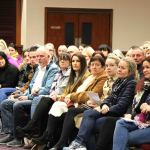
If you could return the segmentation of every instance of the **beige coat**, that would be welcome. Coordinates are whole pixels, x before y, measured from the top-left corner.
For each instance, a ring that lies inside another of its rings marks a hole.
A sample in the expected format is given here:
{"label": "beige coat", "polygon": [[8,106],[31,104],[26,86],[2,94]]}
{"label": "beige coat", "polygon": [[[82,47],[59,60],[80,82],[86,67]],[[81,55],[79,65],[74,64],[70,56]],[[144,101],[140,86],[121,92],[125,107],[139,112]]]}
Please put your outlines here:
{"label": "beige coat", "polygon": [[94,80],[87,88],[84,92],[75,93],[77,92],[75,92],[71,94],[70,98],[72,102],[77,103],[80,105],[81,104],[86,103],[89,99],[88,95],[87,94],[88,92],[92,92],[91,91],[99,94],[99,97],[101,97],[103,92],[103,87],[104,83],[107,79],[107,75],[106,75],[105,71],[102,71]]}

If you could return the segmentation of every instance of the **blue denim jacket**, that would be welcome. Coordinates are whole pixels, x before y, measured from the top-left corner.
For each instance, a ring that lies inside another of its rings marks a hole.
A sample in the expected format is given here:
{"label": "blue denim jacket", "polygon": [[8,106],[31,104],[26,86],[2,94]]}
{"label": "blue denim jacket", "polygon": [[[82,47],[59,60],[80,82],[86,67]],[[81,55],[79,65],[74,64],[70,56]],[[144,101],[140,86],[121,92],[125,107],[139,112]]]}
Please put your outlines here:
{"label": "blue denim jacket", "polygon": [[[36,94],[41,95],[45,95],[49,94],[50,89],[54,79],[55,75],[59,70],[59,68],[54,62],[50,62],[46,67],[46,71],[45,73],[42,81],[42,85],[38,93]],[[35,81],[37,75],[39,71],[38,67],[29,85],[29,87],[26,92],[25,95],[27,95],[29,100],[31,100],[35,97],[31,94],[31,90]]]}

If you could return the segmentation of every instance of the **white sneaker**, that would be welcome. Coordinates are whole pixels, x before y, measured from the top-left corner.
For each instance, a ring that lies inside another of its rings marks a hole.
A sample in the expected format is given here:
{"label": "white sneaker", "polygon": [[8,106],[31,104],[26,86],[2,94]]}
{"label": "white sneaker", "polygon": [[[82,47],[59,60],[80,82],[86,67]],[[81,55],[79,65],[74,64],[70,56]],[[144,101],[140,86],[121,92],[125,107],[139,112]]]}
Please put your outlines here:
{"label": "white sneaker", "polygon": [[[69,150],[87,150],[87,148],[83,145],[75,141],[73,141],[69,146]],[[66,149],[65,148],[65,150],[66,150]]]}

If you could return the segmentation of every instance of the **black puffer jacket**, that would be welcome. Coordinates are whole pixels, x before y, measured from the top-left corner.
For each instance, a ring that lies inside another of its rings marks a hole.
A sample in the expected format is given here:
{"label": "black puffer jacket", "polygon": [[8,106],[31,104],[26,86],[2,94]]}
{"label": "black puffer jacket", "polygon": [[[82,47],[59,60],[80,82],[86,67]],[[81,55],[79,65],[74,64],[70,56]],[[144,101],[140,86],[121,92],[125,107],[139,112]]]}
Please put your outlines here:
{"label": "black puffer jacket", "polygon": [[0,82],[1,88],[6,87],[15,87],[17,85],[18,81],[19,74],[19,70],[15,67],[13,65],[9,64],[6,54],[4,52],[0,52],[0,57],[4,59],[5,61],[5,65],[4,67],[0,67]]}

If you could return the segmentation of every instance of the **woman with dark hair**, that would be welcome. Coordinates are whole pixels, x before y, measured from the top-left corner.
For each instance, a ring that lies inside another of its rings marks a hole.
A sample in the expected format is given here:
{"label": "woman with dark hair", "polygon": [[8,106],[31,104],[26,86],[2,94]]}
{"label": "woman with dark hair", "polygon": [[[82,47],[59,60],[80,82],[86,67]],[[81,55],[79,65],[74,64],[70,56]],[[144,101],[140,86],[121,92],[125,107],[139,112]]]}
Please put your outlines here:
{"label": "woman with dark hair", "polygon": [[102,44],[98,46],[98,50],[95,51],[99,51],[102,52],[105,58],[107,58],[108,54],[112,52],[112,49],[106,44]]}
{"label": "woman with dark hair", "polygon": [[9,53],[10,55],[18,64],[19,66],[23,61],[23,57],[17,52],[16,45],[14,43],[10,43],[8,46]]}
{"label": "woman with dark hair", "polygon": [[118,79],[115,81],[112,87],[112,90],[110,94],[103,102],[100,106],[95,108],[91,110],[87,110],[83,113],[83,117],[78,134],[75,139],[70,145],[69,148],[70,150],[82,148],[82,149],[86,149],[87,146],[88,148],[88,142],[90,138],[94,133],[95,135],[95,130],[98,129],[99,125],[102,124],[105,116],[109,116],[120,117],[124,115],[122,114],[125,114],[128,108],[132,103],[133,98],[134,94],[134,91],[136,83],[135,79],[136,69],[136,63],[128,59],[121,59],[118,65],[117,74]]}
{"label": "woman with dark hair", "polygon": [[[83,90],[79,92],[79,89],[77,91],[78,93],[74,93],[74,95],[72,95],[71,99],[74,103],[78,103],[78,107],[74,108],[70,108],[68,112],[67,112],[64,120],[62,133],[60,138],[56,145],[51,149],[53,150],[61,149],[66,145],[68,141],[76,130],[77,130],[75,123],[75,117],[79,114],[83,113],[85,110],[90,109],[91,109],[97,106],[97,104],[89,98],[88,93],[92,92],[93,93],[99,93],[97,94],[101,97],[103,93],[103,86],[107,78],[104,67],[105,67],[105,63],[103,59],[99,56],[95,56],[90,58],[89,66],[91,73],[91,74],[83,83],[79,88],[81,88]],[[84,87],[87,83],[87,87],[86,88]]]}
{"label": "woman with dark hair", "polygon": [[49,114],[47,126],[46,130],[41,137],[37,138],[33,138],[32,140],[36,145],[37,143],[36,147],[40,147],[47,144],[49,142],[52,144],[57,140],[61,130],[64,118],[65,115],[69,107],[74,107],[72,99],[78,90],[79,87],[84,83],[85,77],[85,75],[87,79],[87,74],[89,77],[89,73],[87,73],[87,66],[85,58],[81,53],[76,53],[72,55],[71,71],[70,76],[66,90],[64,93],[64,95],[60,95],[60,100],[55,102],[49,112]]}
{"label": "woman with dark hair", "polygon": [[[61,89],[61,92],[60,92],[56,94],[49,93],[51,94],[47,97],[42,97],[36,108],[31,120],[24,128],[17,127],[17,136],[21,138],[25,136],[30,138],[34,136],[33,135],[36,127],[36,134],[38,130],[39,132],[39,136],[41,136],[46,127],[48,115],[48,112],[54,102],[57,101],[63,100],[67,95],[73,93],[71,92],[75,92],[78,87],[79,86],[80,86],[85,79],[86,78],[89,76],[89,72],[87,72],[87,68],[86,61],[84,57],[81,53],[77,53],[73,55],[71,59],[71,64],[69,77],[65,75],[63,79],[67,77],[68,82],[66,83],[65,81],[65,85],[61,83],[56,89],[55,91],[57,91]],[[70,58],[68,53],[63,53],[59,55],[59,61],[60,65],[63,65],[65,61],[70,60],[69,58]],[[62,85],[64,89],[62,90]],[[38,125],[38,129],[37,131],[37,127]],[[64,80],[60,80],[62,81]]]}
{"label": "woman with dark hair", "polygon": [[[19,70],[15,67],[9,63],[7,57],[5,53],[0,51],[0,91],[2,87],[3,88],[13,87],[13,88],[17,85],[19,76]],[[1,96],[1,92],[0,94]]]}

